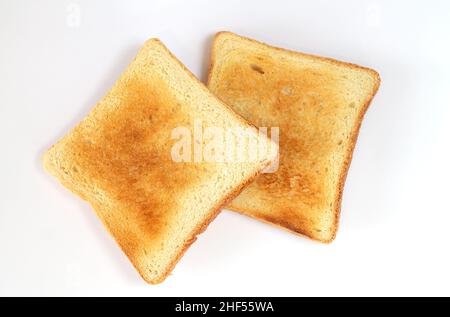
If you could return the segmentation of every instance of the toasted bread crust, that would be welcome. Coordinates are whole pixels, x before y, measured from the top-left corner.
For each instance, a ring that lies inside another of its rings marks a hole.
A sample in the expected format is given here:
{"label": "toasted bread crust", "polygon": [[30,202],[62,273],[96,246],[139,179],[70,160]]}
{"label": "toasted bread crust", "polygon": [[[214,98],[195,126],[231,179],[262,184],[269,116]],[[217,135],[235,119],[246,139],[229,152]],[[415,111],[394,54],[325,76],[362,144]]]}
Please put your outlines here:
{"label": "toasted bread crust", "polygon": [[334,229],[331,238],[322,242],[328,243],[332,242],[335,238],[338,230],[343,192],[345,183],[350,165],[352,159],[355,146],[359,135],[359,131],[364,117],[373,99],[379,88],[381,81],[379,74],[375,71],[374,71],[378,79],[376,84],[373,90],[366,101],[362,109],[359,114],[359,118],[351,133],[351,143],[346,154],[345,161],[343,165],[341,170],[339,183],[337,189],[338,194],[335,203],[336,207],[335,212]]}
{"label": "toasted bread crust", "polygon": [[[249,208],[241,204],[231,204],[227,208],[277,226],[297,234],[325,243],[329,243],[335,239],[339,223],[341,205],[344,185],[361,125],[364,116],[368,108],[380,85],[380,77],[378,73],[372,69],[354,64],[340,61],[333,59],[284,49],[268,45],[264,43],[229,32],[224,31],[216,34],[212,43],[211,56],[208,73],[208,87],[221,98],[221,94],[213,89],[210,84],[214,75],[214,70],[217,62],[216,59],[221,48],[218,42],[224,37],[228,37],[233,38],[237,41],[243,41],[247,42],[249,46],[254,45],[265,48],[273,54],[279,53],[288,55],[292,57],[305,59],[316,60],[333,65],[366,72],[374,78],[375,84],[362,105],[359,109],[358,115],[350,132],[349,140],[342,164],[340,168],[338,181],[336,186],[333,204],[334,208],[332,225],[328,228],[329,234],[325,237],[313,233],[309,230],[305,230],[302,226],[295,226],[289,221],[291,220],[278,217],[270,217],[264,214],[259,213],[253,208]],[[253,69],[261,73],[261,69]]]}
{"label": "toasted bread crust", "polygon": [[373,69],[348,62],[340,61],[332,58],[306,53],[291,50],[270,45],[260,41],[236,34],[232,32],[228,31],[221,31],[216,33],[213,39],[212,44],[210,62],[208,67],[208,71],[207,80],[209,82],[212,76],[212,70],[215,63],[215,50],[217,42],[221,36],[226,35],[236,37],[250,42],[258,45],[262,45],[271,50],[275,50],[284,53],[292,54],[293,56],[304,57],[320,60],[331,64],[350,67],[351,68],[363,70],[370,72],[374,76],[378,78],[378,85],[374,91],[372,97],[375,95],[381,82],[381,79],[379,73]]}
{"label": "toasted bread crust", "polygon": [[[236,195],[239,190],[271,162],[271,156],[250,164],[200,163],[175,163],[170,158],[170,133],[173,128],[191,124],[191,119],[202,119],[208,124],[229,127],[251,127],[243,119],[218,99],[186,69],[158,39],[150,39],[111,90],[77,126],[44,155],[44,167],[72,192],[89,202],[104,225],[145,281],[152,284],[160,283],[166,278],[185,251],[214,218],[224,203]],[[211,179],[219,175],[223,177],[220,185]],[[199,182],[205,185],[200,190],[195,187]],[[206,190],[208,194],[207,199],[203,199]],[[186,91],[187,97],[181,94]]]}
{"label": "toasted bread crust", "polygon": [[224,208],[236,197],[240,194],[245,187],[249,184],[259,175],[260,171],[268,166],[270,166],[271,162],[268,162],[261,170],[255,173],[249,178],[241,183],[230,195],[226,197],[220,202],[216,208],[212,209],[212,211],[207,219],[193,231],[191,239],[185,244],[180,252],[177,256],[171,263],[163,275],[161,279],[152,282],[148,281],[146,282],[153,284],[157,284],[163,282],[171,272],[187,250],[196,240],[198,235],[202,234],[213,220],[219,215],[220,211]]}

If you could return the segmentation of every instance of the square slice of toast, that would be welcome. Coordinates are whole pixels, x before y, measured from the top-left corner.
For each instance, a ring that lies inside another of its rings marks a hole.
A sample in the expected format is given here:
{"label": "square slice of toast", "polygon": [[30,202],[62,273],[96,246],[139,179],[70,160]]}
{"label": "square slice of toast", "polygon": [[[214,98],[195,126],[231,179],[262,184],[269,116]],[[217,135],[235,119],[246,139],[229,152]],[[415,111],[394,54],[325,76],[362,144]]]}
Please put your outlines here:
{"label": "square slice of toast", "polygon": [[343,187],[360,126],[367,109],[380,84],[380,77],[376,71],[360,66],[278,48],[228,32],[219,32],[213,42],[208,87],[213,93],[251,123],[260,127],[279,127],[280,163],[278,171],[260,175],[227,207],[245,214],[323,242],[333,241],[337,231]]}
{"label": "square slice of toast", "polygon": [[185,251],[216,215],[222,206],[238,194],[245,185],[274,160],[274,155],[269,152],[267,156],[245,161],[204,160],[199,148],[207,143],[204,139],[182,133],[212,127],[226,129],[251,129],[246,136],[253,141],[267,142],[268,138],[257,134],[254,128],[218,99],[183,66],[158,39],[152,39],[147,41],[136,57],[107,94],[79,124],[44,154],[44,168],[52,174],[68,189],[90,203],[100,219],[143,278],[150,283],[158,283],[164,280]]}

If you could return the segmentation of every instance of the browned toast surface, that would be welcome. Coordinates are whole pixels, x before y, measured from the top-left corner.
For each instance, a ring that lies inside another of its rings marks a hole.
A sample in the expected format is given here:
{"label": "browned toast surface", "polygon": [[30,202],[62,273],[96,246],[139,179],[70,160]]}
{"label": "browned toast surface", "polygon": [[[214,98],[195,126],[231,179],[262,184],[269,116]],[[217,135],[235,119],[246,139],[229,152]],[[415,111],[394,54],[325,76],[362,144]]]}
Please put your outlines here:
{"label": "browned toast surface", "polygon": [[337,230],[343,186],[360,125],[366,110],[380,83],[379,75],[373,70],[351,64],[276,48],[226,31],[216,34],[213,44],[208,86],[212,92],[250,122],[259,127],[280,127],[280,167],[276,173],[259,175],[228,207],[323,242],[329,242],[334,238]]}
{"label": "browned toast surface", "polygon": [[259,161],[242,163],[198,162],[175,162],[171,155],[174,142],[172,134],[175,128],[184,127],[191,129],[196,119],[206,126],[213,126],[226,128],[249,127],[242,118],[238,116],[216,98],[175,59],[159,40],[153,39],[147,42],[107,95],[97,104],[90,114],[46,153],[44,159],[45,168],[70,190],[89,202],[106,227],[147,283],[159,283],[166,277],[182,254],[219,211],[220,207],[237,194],[272,158],[264,158]]}

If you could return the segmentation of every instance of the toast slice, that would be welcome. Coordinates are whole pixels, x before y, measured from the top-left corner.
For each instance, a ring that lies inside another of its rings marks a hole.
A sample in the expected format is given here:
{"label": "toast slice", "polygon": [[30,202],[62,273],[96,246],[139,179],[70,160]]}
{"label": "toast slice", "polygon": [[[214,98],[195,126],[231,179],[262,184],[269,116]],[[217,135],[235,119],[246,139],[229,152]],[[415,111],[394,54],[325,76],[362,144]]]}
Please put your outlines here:
{"label": "toast slice", "polygon": [[[165,279],[184,252],[217,214],[221,208],[275,158],[271,151],[257,159],[235,162],[203,159],[203,152],[196,156],[189,152],[192,148],[207,145],[207,139],[182,136],[181,132],[191,132],[196,127],[202,131],[210,126],[226,129],[250,129],[246,137],[253,141],[268,142],[268,138],[257,134],[254,128],[220,101],[181,64],[158,39],[152,39],[147,41],[136,57],[107,94],[79,124],[44,154],[44,168],[56,177],[68,189],[90,203],[105,226],[145,280],[150,283],[159,283]],[[186,147],[176,147],[182,140]]]}
{"label": "toast slice", "polygon": [[213,42],[208,87],[212,92],[255,126],[279,127],[280,164],[277,173],[259,175],[228,207],[229,208],[322,242],[332,242],[337,231],[343,187],[362,119],[380,84],[380,77],[374,70],[334,60],[277,48],[228,32],[219,32]]}

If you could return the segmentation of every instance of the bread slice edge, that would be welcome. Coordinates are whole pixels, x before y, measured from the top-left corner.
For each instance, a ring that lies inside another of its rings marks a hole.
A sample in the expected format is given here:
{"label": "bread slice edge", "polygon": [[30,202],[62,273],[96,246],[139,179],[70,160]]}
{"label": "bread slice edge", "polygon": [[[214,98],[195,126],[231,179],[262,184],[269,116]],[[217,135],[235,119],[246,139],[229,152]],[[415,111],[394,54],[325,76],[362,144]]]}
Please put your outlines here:
{"label": "bread slice edge", "polygon": [[[242,182],[235,187],[230,193],[222,198],[206,215],[203,221],[193,229],[192,233],[186,238],[184,245],[180,246],[178,253],[174,255],[172,260],[165,270],[161,273],[150,276],[140,269],[140,265],[138,265],[137,259],[128,256],[123,247],[112,233],[108,225],[105,224],[102,217],[98,217],[106,228],[110,235],[118,245],[122,251],[127,257],[143,279],[150,284],[157,284],[163,282],[172,271],[176,265],[188,248],[196,239],[197,235],[201,234],[218,214],[224,205],[225,205],[240,193],[244,189],[245,185],[251,182],[259,173],[273,162],[274,158],[267,158],[258,163],[258,167],[252,170],[249,169],[247,177],[242,179]],[[98,213],[98,207],[92,202],[68,180],[64,179],[57,166],[58,157],[58,148],[64,145],[67,137],[82,123],[85,117],[67,131],[68,132],[53,144],[44,154],[42,158],[44,168],[48,173],[52,175],[68,190],[88,203],[97,215]],[[154,38],[146,41],[144,45],[158,45],[172,58],[174,62],[182,68],[190,78],[194,80],[193,84],[195,83],[199,89],[211,96],[217,101],[218,106],[224,107],[233,117],[239,123],[246,127],[252,127],[249,123],[239,115],[230,107],[221,101],[212,94],[201,81],[196,78],[166,47],[159,39]],[[97,103],[91,110],[96,107]],[[110,88],[106,94],[112,89]]]}
{"label": "bread slice edge", "polygon": [[332,58],[324,57],[295,51],[270,45],[263,42],[239,35],[229,31],[219,31],[214,37],[211,46],[211,51],[207,79],[207,88],[209,86],[216,63],[217,52],[220,48],[219,42],[223,36],[233,38],[239,41],[246,41],[250,44],[264,47],[270,50],[296,57],[306,58],[319,60],[337,66],[350,68],[368,73],[374,79],[374,85],[372,90],[366,99],[358,114],[358,118],[353,126],[350,136],[350,140],[348,149],[344,158],[344,162],[339,174],[339,179],[337,183],[336,193],[334,203],[334,213],[333,225],[327,238],[317,238],[299,229],[291,227],[287,227],[283,224],[279,223],[275,223],[250,214],[243,208],[237,208],[234,206],[227,206],[226,208],[250,217],[275,226],[301,236],[304,236],[310,239],[324,243],[331,243],[336,237],[339,226],[344,187],[353,155],[362,122],[369,107],[381,84],[381,78],[378,72],[370,68],[347,62],[340,61]]}

